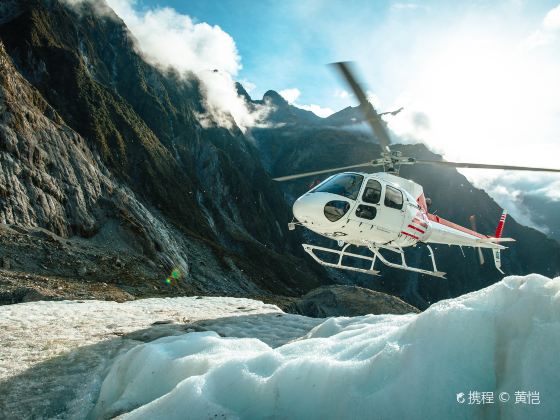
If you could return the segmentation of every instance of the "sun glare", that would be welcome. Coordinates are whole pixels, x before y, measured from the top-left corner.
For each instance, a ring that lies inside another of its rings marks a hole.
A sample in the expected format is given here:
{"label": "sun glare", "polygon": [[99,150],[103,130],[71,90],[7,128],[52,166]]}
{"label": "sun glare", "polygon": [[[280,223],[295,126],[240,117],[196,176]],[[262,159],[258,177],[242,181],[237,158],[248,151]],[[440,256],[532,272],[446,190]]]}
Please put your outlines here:
{"label": "sun glare", "polygon": [[[440,41],[431,52],[426,53],[423,60],[402,99],[409,102],[404,107],[408,109],[407,117],[391,121],[391,127],[397,134],[412,139],[421,139],[443,154],[449,160],[471,160],[480,162],[525,165],[554,166],[556,159],[552,152],[559,147],[553,143],[560,137],[560,133],[551,126],[550,121],[560,114],[558,78],[552,72],[560,66],[546,55],[527,46],[520,40],[478,35],[469,33],[461,36]],[[419,112],[426,115],[428,123],[419,125],[416,120]]]}

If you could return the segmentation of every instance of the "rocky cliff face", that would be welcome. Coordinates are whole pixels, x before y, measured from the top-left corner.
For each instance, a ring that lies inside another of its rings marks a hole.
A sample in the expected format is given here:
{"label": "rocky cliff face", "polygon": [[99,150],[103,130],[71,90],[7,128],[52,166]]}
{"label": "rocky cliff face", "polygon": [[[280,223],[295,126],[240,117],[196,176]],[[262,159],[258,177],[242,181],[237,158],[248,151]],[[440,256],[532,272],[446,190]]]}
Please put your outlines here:
{"label": "rocky cliff face", "polygon": [[260,162],[257,151],[239,129],[203,128],[195,115],[203,110],[199,82],[150,66],[137,54],[132,38],[121,20],[108,9],[101,15],[85,2],[78,11],[57,0],[23,0],[12,2],[0,21],[1,59],[1,117],[0,204],[2,255],[11,269],[75,278],[116,282],[134,291],[251,294],[297,294],[328,281],[322,270],[302,260],[297,238],[288,235],[286,225],[292,216],[279,188],[269,179]]}
{"label": "rocky cliff face", "polygon": [[0,128],[2,175],[0,194],[2,198],[0,221],[5,224],[14,224],[24,226],[41,226],[61,236],[68,237],[75,231],[84,236],[91,235],[95,229],[94,209],[102,196],[108,196],[113,186],[106,173],[102,171],[97,160],[85,144],[83,138],[65,124],[59,115],[28,82],[14,70],[3,46],[0,42],[0,110],[2,121]]}

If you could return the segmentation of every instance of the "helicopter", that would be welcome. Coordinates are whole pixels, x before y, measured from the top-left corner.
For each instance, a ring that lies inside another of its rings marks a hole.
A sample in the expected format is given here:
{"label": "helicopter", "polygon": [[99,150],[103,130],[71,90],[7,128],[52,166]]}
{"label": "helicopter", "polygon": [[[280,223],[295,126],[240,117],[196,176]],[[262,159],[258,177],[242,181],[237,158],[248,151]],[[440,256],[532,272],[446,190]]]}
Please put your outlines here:
{"label": "helicopter", "polygon": [[[389,135],[381,115],[388,114],[395,115],[402,110],[379,114],[368,100],[362,88],[358,83],[351,63],[347,62],[332,63],[339,71],[358,100],[364,119],[381,146],[381,156],[377,159],[354,165],[278,177],[273,179],[280,182],[337,172],[309,190],[293,203],[293,214],[296,222],[292,221],[288,226],[293,231],[297,224],[325,237],[336,240],[340,249],[304,244],[303,248],[315,261],[324,266],[376,275],[380,273],[375,267],[377,260],[386,266],[437,277],[444,278],[446,273],[438,270],[434,252],[430,244],[477,248],[483,264],[481,248],[491,248],[496,269],[503,274],[500,251],[506,248],[503,244],[516,239],[501,237],[508,211],[503,211],[493,235],[483,234],[445,219],[429,212],[430,199],[426,199],[422,186],[411,180],[399,176],[400,166],[418,164],[450,167],[553,172],[560,172],[560,169],[424,160],[403,156],[400,151],[391,151]],[[413,267],[407,263],[404,249],[422,244],[427,247],[432,265],[431,269]],[[366,255],[349,252],[349,246],[366,247],[372,255]],[[382,172],[371,173],[348,171],[367,167],[384,167]],[[400,256],[400,262],[385,258],[381,249]],[[363,260],[361,267],[347,263],[353,259]],[[321,255],[331,255],[330,261]]]}

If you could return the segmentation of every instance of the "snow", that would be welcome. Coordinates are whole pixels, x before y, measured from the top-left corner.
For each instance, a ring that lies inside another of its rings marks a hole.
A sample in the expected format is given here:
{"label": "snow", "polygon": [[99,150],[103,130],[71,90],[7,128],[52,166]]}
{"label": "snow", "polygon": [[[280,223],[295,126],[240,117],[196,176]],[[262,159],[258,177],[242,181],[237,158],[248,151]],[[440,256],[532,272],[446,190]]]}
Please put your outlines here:
{"label": "snow", "polygon": [[[423,314],[366,316],[349,318],[314,319],[282,313],[277,307],[248,299],[222,298],[147,299],[119,304],[112,302],[40,302],[0,307],[0,410],[10,418],[155,418],[175,419],[192,418],[299,418],[320,419],[367,418],[482,418],[493,419],[556,418],[560,407],[560,280],[533,275],[522,277],[511,276],[483,290],[432,305]],[[468,400],[468,392],[494,392],[494,402],[485,404],[458,403],[456,394],[463,393]],[[539,405],[516,403],[515,391],[539,391]],[[507,391],[512,399],[501,403],[497,395]],[[152,322],[172,320],[174,324],[152,325]]]}
{"label": "snow", "polygon": [[[557,353],[560,346],[560,277],[553,280],[537,275],[523,277],[508,277],[493,286],[458,298],[437,303],[421,314],[330,318],[313,329],[303,338],[273,349],[255,338],[223,338],[212,332],[202,332],[164,338],[133,348],[115,361],[103,383],[93,416],[108,417],[121,414],[124,419],[157,418],[304,418],[308,419],[391,418],[555,418],[560,407],[560,365]],[[469,391],[494,392],[493,404],[457,403],[457,394],[463,392],[468,396]],[[515,404],[516,391],[539,391],[539,405]],[[499,392],[509,392],[511,400],[505,403],[498,401]]]}
{"label": "snow", "polygon": [[[53,417],[65,412],[64,418],[84,418],[93,407],[102,381],[114,357],[140,343],[161,337],[206,328],[229,337],[254,337],[273,346],[278,346],[305,334],[322,320],[283,313],[278,307],[253,300],[240,298],[196,297],[146,299],[122,303],[90,300],[82,301],[46,301],[4,306],[0,306],[0,415],[10,412],[12,418]],[[156,322],[172,322],[153,326]]]}

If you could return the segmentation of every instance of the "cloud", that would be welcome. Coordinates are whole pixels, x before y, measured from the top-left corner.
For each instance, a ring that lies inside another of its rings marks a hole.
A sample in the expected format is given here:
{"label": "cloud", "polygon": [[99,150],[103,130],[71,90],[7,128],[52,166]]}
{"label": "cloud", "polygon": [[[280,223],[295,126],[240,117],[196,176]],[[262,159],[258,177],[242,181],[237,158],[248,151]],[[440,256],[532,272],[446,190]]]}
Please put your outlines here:
{"label": "cloud", "polygon": [[338,98],[344,99],[349,97],[349,93],[345,90],[341,89],[336,89],[334,93],[334,95],[337,99]]}
{"label": "cloud", "polygon": [[320,117],[325,118],[334,113],[333,109],[326,107],[322,107],[316,104],[303,105],[296,102],[296,100],[301,96],[301,91],[297,88],[290,88],[279,91],[279,94],[290,104],[304,110],[310,111]]}
{"label": "cloud", "polygon": [[382,104],[380,99],[376,94],[371,91],[367,90],[369,91],[366,91],[366,95],[367,99],[371,104],[377,111],[380,111],[381,109]]}
{"label": "cloud", "polygon": [[301,94],[300,90],[296,88],[288,88],[290,89],[285,89],[280,91],[279,94],[290,104],[294,103]]}
{"label": "cloud", "polygon": [[546,202],[556,201],[555,196],[555,190],[560,182],[556,182],[556,186],[547,181],[555,179],[551,175],[529,174],[523,174],[518,172],[498,171],[494,171],[491,176],[480,177],[480,173],[475,174],[476,178],[475,186],[484,190],[495,199],[498,204],[503,208],[507,209],[514,219],[521,224],[532,227],[541,231],[547,235],[550,231],[549,227],[538,222],[539,216],[527,204],[525,200],[526,196],[531,195],[538,197]]}
{"label": "cloud", "polygon": [[552,30],[559,30],[560,28],[560,5],[558,5],[558,6],[548,12],[543,21],[543,26],[545,29]]}
{"label": "cloud", "polygon": [[250,110],[244,98],[238,95],[235,86],[235,82],[231,75],[225,72],[206,71],[196,73],[197,77],[203,82],[202,88],[204,96],[204,104],[206,112],[197,116],[202,126],[207,128],[216,125],[230,129],[236,124],[243,132],[252,127],[266,126],[265,120],[270,110],[268,106],[253,104],[253,109]]}
{"label": "cloud", "polygon": [[551,44],[557,40],[560,30],[560,4],[558,6],[552,9],[547,13],[542,22],[540,28],[539,28],[527,38],[524,44],[530,48],[535,48]]}
{"label": "cloud", "polygon": [[326,107],[322,107],[318,105],[314,104],[309,104],[311,105],[294,105],[300,108],[312,112],[320,117],[325,118],[333,114],[335,112],[330,108]]}
{"label": "cloud", "polygon": [[248,93],[251,93],[256,87],[256,85],[248,80],[244,79],[242,79],[238,81]]}
{"label": "cloud", "polygon": [[391,10],[394,11],[410,11],[419,9],[421,7],[419,4],[415,3],[396,3],[392,5],[391,6]]}
{"label": "cloud", "polygon": [[[235,124],[244,131],[249,127],[259,125],[268,111],[263,107],[255,107],[255,110],[250,110],[242,97],[236,93],[234,78],[242,67],[240,57],[232,37],[216,25],[212,26],[205,22],[195,23],[191,17],[180,13],[169,7],[141,8],[136,0],[107,0],[108,4],[124,22],[134,36],[137,50],[150,64],[163,68],[172,68],[186,77],[196,76],[203,82],[204,104],[207,113],[200,115],[200,122],[206,126],[214,124],[231,129]],[[101,10],[102,0],[65,0],[73,6],[88,1]]]}

